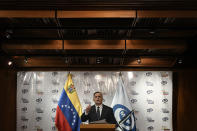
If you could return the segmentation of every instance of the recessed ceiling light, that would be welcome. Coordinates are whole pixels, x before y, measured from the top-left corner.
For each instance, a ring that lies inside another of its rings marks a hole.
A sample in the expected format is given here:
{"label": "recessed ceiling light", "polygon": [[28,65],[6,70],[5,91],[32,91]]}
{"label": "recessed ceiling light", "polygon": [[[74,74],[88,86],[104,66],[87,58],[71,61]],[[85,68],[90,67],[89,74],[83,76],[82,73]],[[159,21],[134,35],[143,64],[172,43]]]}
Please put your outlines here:
{"label": "recessed ceiling light", "polygon": [[141,62],[141,58],[137,58],[137,63],[140,64]]}
{"label": "recessed ceiling light", "polygon": [[151,31],[148,33],[152,34],[155,34],[155,31]]}
{"label": "recessed ceiling light", "polygon": [[10,66],[14,63],[12,61],[8,61],[8,65]]}

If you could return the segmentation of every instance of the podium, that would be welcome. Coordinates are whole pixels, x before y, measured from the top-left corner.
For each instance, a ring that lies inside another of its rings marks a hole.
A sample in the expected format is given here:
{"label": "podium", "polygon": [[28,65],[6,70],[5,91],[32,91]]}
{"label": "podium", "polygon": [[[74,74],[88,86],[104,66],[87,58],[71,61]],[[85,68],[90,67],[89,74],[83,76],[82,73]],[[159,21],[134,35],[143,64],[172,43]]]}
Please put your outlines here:
{"label": "podium", "polygon": [[80,127],[80,131],[115,131],[115,124],[81,124]]}

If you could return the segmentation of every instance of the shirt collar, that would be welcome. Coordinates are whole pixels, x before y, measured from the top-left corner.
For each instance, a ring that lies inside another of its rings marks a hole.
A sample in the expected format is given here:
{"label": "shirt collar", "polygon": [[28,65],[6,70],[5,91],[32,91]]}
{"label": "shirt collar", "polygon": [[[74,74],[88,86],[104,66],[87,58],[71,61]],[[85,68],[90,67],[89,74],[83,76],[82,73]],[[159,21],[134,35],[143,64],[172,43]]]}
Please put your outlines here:
{"label": "shirt collar", "polygon": [[98,107],[101,109],[103,108],[103,104],[102,104],[98,106],[97,105],[95,105],[96,109]]}

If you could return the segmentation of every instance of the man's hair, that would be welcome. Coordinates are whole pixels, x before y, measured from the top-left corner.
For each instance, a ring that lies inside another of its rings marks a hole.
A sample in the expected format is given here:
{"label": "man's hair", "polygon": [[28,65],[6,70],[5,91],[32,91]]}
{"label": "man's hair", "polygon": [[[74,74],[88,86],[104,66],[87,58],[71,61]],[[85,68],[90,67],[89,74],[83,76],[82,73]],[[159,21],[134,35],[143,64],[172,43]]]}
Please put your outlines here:
{"label": "man's hair", "polygon": [[102,96],[103,98],[103,96],[102,92],[96,91],[98,92],[94,92],[93,96],[94,98],[95,94],[100,93]]}

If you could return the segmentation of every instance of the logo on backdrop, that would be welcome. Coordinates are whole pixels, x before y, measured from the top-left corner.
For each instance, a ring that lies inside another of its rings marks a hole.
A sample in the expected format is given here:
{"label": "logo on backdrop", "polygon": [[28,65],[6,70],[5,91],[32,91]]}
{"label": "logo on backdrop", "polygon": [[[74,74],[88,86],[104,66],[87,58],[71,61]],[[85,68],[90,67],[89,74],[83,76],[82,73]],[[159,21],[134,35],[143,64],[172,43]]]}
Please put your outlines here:
{"label": "logo on backdrop", "polygon": [[152,76],[152,72],[148,72],[147,71],[146,76]]}
{"label": "logo on backdrop", "polygon": [[[114,114],[117,120],[117,122],[120,122],[129,112],[130,114],[130,110],[126,107],[124,105],[116,104],[113,108]],[[134,117],[132,114],[131,117],[127,118],[120,126],[123,128],[125,129],[123,130],[129,131],[134,128],[135,123],[134,122]]]}

